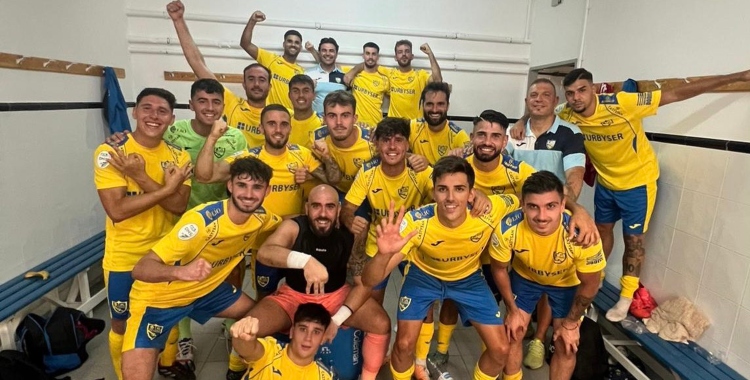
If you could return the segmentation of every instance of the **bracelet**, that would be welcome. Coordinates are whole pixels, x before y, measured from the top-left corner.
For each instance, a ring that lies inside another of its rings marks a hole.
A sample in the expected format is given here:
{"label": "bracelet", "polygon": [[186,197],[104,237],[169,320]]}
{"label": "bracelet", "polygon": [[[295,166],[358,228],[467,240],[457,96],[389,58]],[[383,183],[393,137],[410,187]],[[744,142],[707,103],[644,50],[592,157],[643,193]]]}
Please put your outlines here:
{"label": "bracelet", "polygon": [[294,269],[303,269],[312,256],[304,253],[292,250],[287,257],[287,268]]}
{"label": "bracelet", "polygon": [[577,322],[574,328],[569,328],[565,326],[565,322],[564,319],[561,323],[561,326],[567,330],[575,330],[579,328],[578,324]]}
{"label": "bracelet", "polygon": [[345,320],[346,321],[353,313],[353,311],[346,305],[342,305],[336,313],[331,317],[331,321],[335,323],[337,326],[341,326]]}

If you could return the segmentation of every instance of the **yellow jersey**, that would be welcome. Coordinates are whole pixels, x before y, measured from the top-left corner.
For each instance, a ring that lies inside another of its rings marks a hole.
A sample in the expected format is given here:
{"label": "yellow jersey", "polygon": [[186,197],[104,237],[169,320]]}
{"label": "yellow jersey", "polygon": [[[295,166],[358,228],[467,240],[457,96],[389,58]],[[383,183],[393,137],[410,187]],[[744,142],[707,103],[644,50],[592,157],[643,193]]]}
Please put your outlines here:
{"label": "yellow jersey", "polygon": [[420,98],[423,91],[430,79],[431,73],[423,69],[415,70],[413,69],[405,73],[397,68],[390,68],[379,66],[378,71],[389,78],[389,95],[390,101],[388,113],[388,117],[399,117],[409,119],[416,119],[422,116],[419,105]]}
{"label": "yellow jersey", "polygon": [[288,143],[302,146],[308,149],[312,149],[312,147],[314,132],[321,127],[322,123],[321,117],[313,112],[312,116],[304,120],[298,120],[293,117],[291,119],[291,131],[289,137]]}
{"label": "yellow jersey", "polygon": [[359,126],[354,126],[355,132],[359,135],[357,140],[350,148],[339,148],[333,142],[327,127],[323,126],[314,132],[314,136],[315,140],[324,139],[330,154],[333,159],[338,165],[342,172],[342,176],[341,181],[335,186],[338,190],[345,193],[348,192],[357,174],[364,163],[369,161],[376,157],[377,153],[374,147],[370,142],[371,132],[366,128]]}
{"label": "yellow jersey", "polygon": [[568,227],[570,220],[570,215],[567,211],[563,214],[560,226],[555,232],[547,236],[538,235],[531,229],[524,217],[523,211],[519,209],[505,216],[493,232],[490,253],[496,260],[506,263],[512,261],[511,266],[519,275],[528,280],[544,285],[560,287],[569,287],[578,285],[580,281],[577,276],[576,272],[587,273],[593,273],[603,270],[606,265],[606,259],[600,242],[588,248],[583,248],[569,241]]}
{"label": "yellow jersey", "polygon": [[252,380],[280,380],[284,379],[317,380],[332,380],[332,375],[331,371],[320,363],[315,361],[305,366],[299,366],[292,362],[288,355],[288,345],[282,345],[273,337],[257,338],[257,341],[264,347],[264,355],[259,359],[253,362],[248,363],[249,367],[243,379]]}
{"label": "yellow jersey", "polygon": [[271,71],[270,85],[271,85],[267,101],[267,104],[280,104],[289,109],[293,109],[289,94],[289,82],[294,75],[300,74],[304,74],[304,69],[300,65],[286,61],[283,57],[261,48],[258,51],[257,62]]}
{"label": "yellow jersey", "polygon": [[645,135],[642,122],[642,118],[656,114],[661,98],[661,90],[651,92],[639,93],[620,92],[616,94],[601,94],[596,97],[597,102],[594,114],[589,117],[583,117],[565,104],[558,114],[561,119],[576,124],[580,129],[584,137],[584,146],[598,174],[598,182],[612,190],[627,190],[657,181],[659,174],[659,168],[656,155]]}
{"label": "yellow jersey", "polygon": [[390,177],[384,174],[380,165],[380,158],[375,158],[362,166],[344,200],[357,206],[361,205],[366,198],[368,200],[372,209],[370,226],[365,250],[369,256],[373,256],[377,253],[376,236],[375,228],[383,217],[388,215],[391,200],[395,202],[394,210],[399,210],[403,205],[406,211],[412,210],[431,201],[433,188],[432,175],[432,168],[430,167],[421,172],[416,172],[407,166],[405,170],[398,177]]}
{"label": "yellow jersey", "polygon": [[236,265],[254,250],[258,249],[265,240],[281,223],[281,218],[265,211],[262,207],[256,210],[245,223],[238,225],[231,221],[228,214],[228,199],[199,205],[184,214],[172,230],[150,249],[168,266],[184,266],[199,258],[207,260],[212,266],[211,272],[204,281],[178,281],[151,283],[136,280],[133,284],[130,296],[133,300],[147,301],[149,306],[164,308],[185,306],[208,294],[223,282]]}
{"label": "yellow jersey", "polygon": [[282,155],[270,155],[263,146],[254,148],[247,151],[240,152],[224,160],[229,164],[233,163],[236,159],[251,156],[256,157],[271,167],[273,175],[270,182],[271,192],[264,200],[263,207],[270,212],[283,217],[301,214],[303,210],[303,187],[295,182],[294,173],[297,168],[307,166],[310,173],[322,165],[307,148],[289,144]]}
{"label": "yellow jersey", "polygon": [[265,140],[260,121],[260,116],[263,109],[251,106],[246,100],[237,96],[225,87],[224,90],[224,113],[223,117],[228,126],[237,128],[242,132],[247,142],[247,146],[253,148],[264,144]]}
{"label": "yellow jersey", "polygon": [[433,132],[423,118],[410,120],[410,129],[409,144],[412,153],[424,156],[432,166],[451,150],[457,148],[465,148],[471,144],[468,134],[456,124],[446,120],[445,124],[441,131],[437,132]]}
{"label": "yellow jersey", "polygon": [[356,113],[358,116],[358,121],[367,125],[368,129],[373,129],[383,117],[382,106],[385,94],[387,93],[389,86],[388,78],[384,75],[378,72],[370,73],[363,71],[357,75],[351,84],[352,90],[352,94],[356,101]]}
{"label": "yellow jersey", "polygon": [[[105,250],[103,264],[105,270],[122,272],[131,271],[137,262],[174,226],[177,216],[157,204],[143,212],[115,224],[107,215],[105,223]],[[127,155],[134,153],[142,155],[145,165],[145,170],[149,177],[160,185],[164,185],[164,165],[172,164],[181,167],[190,163],[190,157],[187,152],[178,147],[163,141],[155,148],[147,148],[137,143],[131,135],[127,135],[124,142],[115,148],[107,144],[99,145],[94,154],[94,179],[97,190],[102,190],[121,187],[126,188],[126,196],[135,196],[145,193],[133,179],[124,175],[106,161],[115,154],[113,150],[117,149]],[[184,184],[190,186],[191,182],[189,178]]]}
{"label": "yellow jersey", "polygon": [[465,159],[474,167],[475,177],[474,188],[486,195],[495,194],[513,194],[520,197],[522,187],[526,180],[536,171],[534,168],[522,161],[517,161],[508,155],[502,155],[499,165],[495,169],[490,172],[481,171],[477,169],[474,162],[475,158],[473,154]]}
{"label": "yellow jersey", "polygon": [[407,259],[427,274],[444,281],[454,281],[463,279],[480,269],[480,256],[488,242],[493,230],[508,212],[519,207],[519,199],[513,195],[491,195],[489,198],[492,204],[492,209],[490,213],[476,218],[471,216],[467,208],[466,213],[466,220],[458,227],[450,228],[441,224],[438,218],[437,205],[433,203],[408,212],[402,221],[400,228],[400,233],[406,233],[415,230],[419,233],[410,239],[401,251]]}

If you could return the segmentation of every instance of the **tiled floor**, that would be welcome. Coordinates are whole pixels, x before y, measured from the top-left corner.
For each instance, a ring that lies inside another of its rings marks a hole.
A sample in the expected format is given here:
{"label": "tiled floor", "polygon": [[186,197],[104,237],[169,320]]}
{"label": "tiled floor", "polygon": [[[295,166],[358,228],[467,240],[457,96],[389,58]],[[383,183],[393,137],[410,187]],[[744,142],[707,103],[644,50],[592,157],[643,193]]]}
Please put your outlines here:
{"label": "tiled floor", "polygon": [[[192,329],[196,350],[196,372],[198,380],[221,380],[225,377],[227,358],[226,341],[222,333],[221,320],[213,319],[206,324],[202,326],[194,322]],[[471,379],[475,363],[480,353],[480,344],[478,336],[473,328],[458,326],[454,333],[449,352],[450,359],[447,367],[454,379],[459,380]],[[92,380],[99,379],[116,380],[109,356],[107,334],[102,333],[87,345],[90,358],[81,368],[69,374],[73,380]],[[395,271],[387,289],[385,301],[385,307],[394,322],[398,296],[398,287],[401,281],[400,274]],[[524,380],[548,379],[548,366],[546,365],[540,369],[532,371],[524,369]],[[108,317],[106,304],[102,303],[94,311],[95,317],[104,319]],[[377,379],[391,379],[387,366],[383,366]],[[252,295],[252,289],[246,285],[246,291]],[[161,379],[160,375],[155,375],[154,379]]]}

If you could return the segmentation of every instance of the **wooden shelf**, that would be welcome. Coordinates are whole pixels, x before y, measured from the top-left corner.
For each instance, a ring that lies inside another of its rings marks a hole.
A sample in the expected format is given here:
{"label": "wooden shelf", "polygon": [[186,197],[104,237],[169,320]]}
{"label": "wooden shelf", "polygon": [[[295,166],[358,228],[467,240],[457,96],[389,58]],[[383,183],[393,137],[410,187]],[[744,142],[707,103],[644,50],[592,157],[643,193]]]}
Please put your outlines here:
{"label": "wooden shelf", "polygon": [[[687,83],[691,83],[714,77],[712,76],[697,76],[699,77],[676,78],[667,78],[652,80],[637,80],[638,92],[645,92],[654,91],[659,89],[663,90],[667,90],[679,87]],[[707,92],[712,93],[739,92],[750,92],[750,82],[737,82]],[[611,82],[615,92],[621,91],[623,82]]]}
{"label": "wooden shelf", "polygon": [[[102,76],[104,67],[99,65],[58,60],[47,58],[36,57],[0,52],[0,68],[37,71],[55,72],[59,73],[79,75],[98,76]],[[114,68],[116,74],[118,78],[125,78],[125,70],[121,68]]]}
{"label": "wooden shelf", "polygon": [[[164,71],[164,79],[168,81],[184,81],[193,82],[198,79],[194,73],[190,72],[168,71]],[[214,74],[219,82],[226,83],[243,83],[243,74],[234,74],[216,73]]]}

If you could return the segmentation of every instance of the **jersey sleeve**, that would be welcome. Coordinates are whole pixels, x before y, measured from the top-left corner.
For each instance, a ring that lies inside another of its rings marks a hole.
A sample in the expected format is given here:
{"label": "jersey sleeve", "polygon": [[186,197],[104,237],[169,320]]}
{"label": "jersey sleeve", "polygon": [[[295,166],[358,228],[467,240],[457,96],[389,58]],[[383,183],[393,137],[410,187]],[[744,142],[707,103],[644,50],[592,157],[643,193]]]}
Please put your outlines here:
{"label": "jersey sleeve", "polygon": [[[406,213],[399,227],[399,233],[403,236],[420,227],[417,222],[413,220],[411,213]],[[422,238],[424,234],[422,233],[418,233],[406,242],[405,246],[399,251],[404,255],[406,259],[411,259],[411,255],[413,251],[415,251],[419,243],[418,239]]]}
{"label": "jersey sleeve", "polygon": [[248,148],[247,140],[239,129],[228,129],[224,136],[229,135],[231,139],[232,145],[236,148],[234,153],[242,151],[246,151]]}
{"label": "jersey sleeve", "polygon": [[465,148],[471,145],[471,142],[468,134],[462,129],[458,131],[458,132],[454,138],[453,143],[454,146],[450,148]]}
{"label": "jersey sleeve", "polygon": [[188,212],[180,219],[170,232],[152,247],[152,251],[167,265],[172,266],[177,264],[184,265],[193,260],[203,249],[210,239],[206,239],[206,227],[202,217],[197,212]]}
{"label": "jersey sleeve", "polygon": [[503,234],[502,231],[503,224],[499,223],[493,230],[490,241],[489,252],[491,258],[502,263],[509,263],[512,258],[511,251],[512,243],[510,239],[512,234]]}
{"label": "jersey sleeve", "polygon": [[230,165],[233,163],[238,159],[253,156],[253,157],[257,157],[257,155],[254,155],[250,153],[250,152],[246,150],[242,150],[235,153],[224,159],[224,163],[225,162]]}
{"label": "jersey sleeve", "polygon": [[379,74],[386,76],[389,79],[392,73],[395,69],[393,68],[386,67],[382,65],[379,65],[377,70]]}
{"label": "jersey sleeve", "polygon": [[657,112],[661,97],[661,90],[657,90],[650,92],[635,93],[621,92],[616,94],[618,104],[630,113],[630,115],[624,115],[630,119],[638,119],[649,116],[655,115]]}
{"label": "jersey sleeve", "polygon": [[256,250],[260,248],[260,247],[274,231],[278,228],[282,221],[282,218],[274,214],[267,211],[264,219],[259,231],[258,235],[250,249]]}
{"label": "jersey sleeve", "polygon": [[312,152],[306,148],[300,146],[300,149],[303,153],[304,165],[308,167],[309,172],[313,172],[323,165],[320,160],[313,156]]}
{"label": "jersey sleeve", "polygon": [[504,216],[520,207],[520,203],[519,199],[516,195],[510,194],[492,194],[487,196],[490,200],[492,205],[492,218],[494,222],[501,220]]}
{"label": "jersey sleeve", "polygon": [[574,259],[575,266],[577,271],[583,273],[594,273],[603,270],[606,265],[606,260],[601,243],[600,242],[587,248],[576,247],[577,254]]}
{"label": "jersey sleeve", "polygon": [[359,171],[354,180],[350,188],[345,197],[345,201],[346,201],[356,206],[359,206],[363,203],[367,196],[368,187],[368,179],[372,174],[364,171],[364,165]]}
{"label": "jersey sleeve", "polygon": [[279,57],[279,56],[267,50],[258,47],[258,51],[257,62],[263,66],[267,68],[268,68],[275,59]]}
{"label": "jersey sleeve", "polygon": [[[224,85],[224,107],[223,118],[227,123],[229,118],[228,111],[236,108],[240,104],[242,100],[238,97]],[[235,125],[227,125],[234,128],[238,127]]]}
{"label": "jersey sleeve", "polygon": [[519,195],[520,193],[520,189],[522,189],[523,185],[528,178],[537,171],[535,168],[523,161],[519,161],[519,168],[518,177],[519,179],[517,183],[517,189],[519,189]]}
{"label": "jersey sleeve", "polygon": [[433,199],[433,195],[434,185],[432,178],[433,172],[433,167],[429,166],[424,170],[418,174],[421,175],[422,183],[421,190],[423,193],[423,197],[422,204],[432,203]]}
{"label": "jersey sleeve", "polygon": [[584,139],[582,133],[576,128],[576,130],[571,129],[573,134],[567,143],[563,146],[562,153],[564,172],[575,167],[585,167],[585,156]]}
{"label": "jersey sleeve", "polygon": [[432,76],[432,72],[425,70],[418,70],[417,73],[417,79],[423,86],[427,84]]}
{"label": "jersey sleeve", "polygon": [[101,144],[94,153],[94,180],[97,190],[121,187],[127,187],[127,179],[120,171],[116,169],[109,163],[109,159],[115,154],[115,148],[112,147],[106,144]]}
{"label": "jersey sleeve", "polygon": [[344,74],[348,73],[352,68],[354,66],[344,65],[340,65],[339,68]]}
{"label": "jersey sleeve", "polygon": [[[178,162],[177,166],[181,168],[192,164],[191,159],[189,155],[186,151],[182,150],[178,158]],[[183,185],[191,187],[192,185],[192,176],[191,174],[183,183]]]}
{"label": "jersey sleeve", "polygon": [[262,368],[271,363],[275,355],[276,351],[277,342],[275,338],[269,337],[264,338],[257,338],[257,342],[263,347],[264,352],[262,357],[256,360],[251,362],[247,362],[251,367],[256,368]]}

